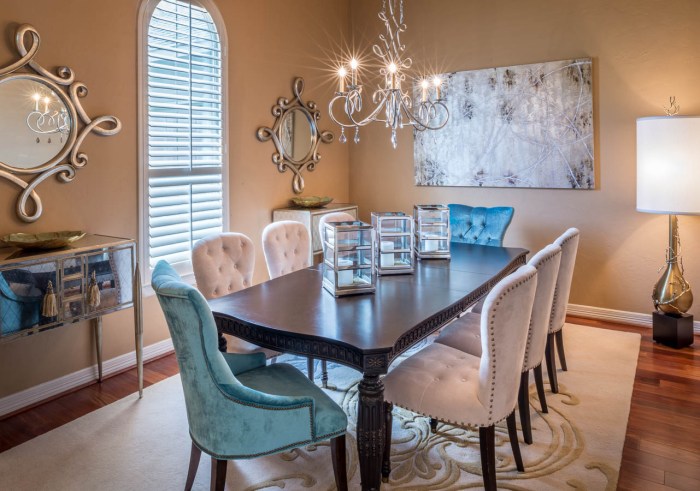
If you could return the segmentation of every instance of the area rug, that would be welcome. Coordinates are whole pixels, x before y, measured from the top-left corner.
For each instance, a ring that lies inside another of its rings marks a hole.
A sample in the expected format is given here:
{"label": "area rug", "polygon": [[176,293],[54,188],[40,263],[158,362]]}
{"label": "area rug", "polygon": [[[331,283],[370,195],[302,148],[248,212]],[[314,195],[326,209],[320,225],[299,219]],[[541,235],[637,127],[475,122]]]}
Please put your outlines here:
{"label": "area rug", "polygon": [[[497,477],[499,489],[518,490],[612,490],[616,488],[640,342],[640,335],[567,324],[564,329],[569,371],[559,373],[560,394],[547,393],[549,414],[541,414],[533,383],[531,390],[533,445],[521,444],[526,472],[518,473],[515,469],[505,427],[497,428]],[[133,395],[87,415],[0,455],[0,490],[183,490],[187,469],[190,447],[183,395],[178,375],[146,389],[142,400]],[[427,419],[397,408],[394,413],[391,481],[381,489],[394,490],[449,490],[482,488],[478,431],[440,424],[436,434],[430,433]],[[227,490],[334,490],[329,445],[325,443],[263,458],[228,463]],[[348,448],[350,489],[360,489],[355,437],[358,372],[335,364],[329,364],[330,381],[336,387],[328,392],[346,411],[350,418]],[[202,457],[194,489],[209,489],[210,460]],[[286,361],[305,369],[306,360],[288,356]]]}

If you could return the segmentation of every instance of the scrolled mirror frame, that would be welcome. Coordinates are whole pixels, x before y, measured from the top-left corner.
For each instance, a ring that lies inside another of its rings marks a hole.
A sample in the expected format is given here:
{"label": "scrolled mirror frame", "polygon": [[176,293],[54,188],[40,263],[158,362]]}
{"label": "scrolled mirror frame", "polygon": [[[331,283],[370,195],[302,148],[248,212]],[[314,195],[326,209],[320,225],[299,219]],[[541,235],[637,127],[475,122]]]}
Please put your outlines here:
{"label": "scrolled mirror frame", "polygon": [[[67,108],[71,119],[71,127],[67,141],[59,153],[48,161],[31,168],[18,168],[0,161],[0,176],[21,188],[16,204],[16,211],[19,218],[26,222],[35,222],[41,216],[43,209],[41,200],[36,191],[37,186],[51,176],[56,175],[57,179],[64,183],[72,182],[76,175],[76,170],[85,166],[88,162],[88,157],[80,148],[86,136],[92,132],[102,136],[111,136],[120,132],[122,126],[120,120],[114,116],[100,116],[93,119],[89,117],[83,108],[80,99],[86,97],[88,93],[86,85],[75,80],[75,75],[69,67],[59,66],[54,74],[44,68],[34,59],[40,47],[40,37],[38,31],[28,23],[18,26],[15,38],[15,47],[19,56],[18,60],[4,67],[0,67],[0,82],[16,79],[26,79],[35,81],[50,88]],[[30,198],[34,205],[34,213],[27,212],[27,205]],[[27,71],[18,71],[24,68],[31,68],[36,74]],[[25,40],[29,34],[30,46],[25,46]],[[19,175],[28,175],[24,179]],[[79,121],[83,123],[80,129]]]}
{"label": "scrolled mirror frame", "polygon": [[[322,157],[318,152],[319,143],[331,143],[335,137],[331,131],[319,131],[317,123],[321,115],[314,101],[304,102],[301,97],[304,89],[304,81],[302,77],[296,77],[293,82],[292,89],[294,97],[291,101],[284,97],[278,98],[277,104],[273,105],[271,111],[275,119],[273,126],[269,127],[262,126],[256,131],[257,139],[262,142],[271,140],[275,146],[275,151],[272,156],[272,160],[280,173],[290,170],[293,174],[292,187],[295,194],[300,194],[304,188],[304,180],[302,174],[304,170],[313,171]],[[311,146],[306,156],[299,160],[296,160],[285,152],[281,134],[285,116],[297,109],[303,110],[311,126]]]}

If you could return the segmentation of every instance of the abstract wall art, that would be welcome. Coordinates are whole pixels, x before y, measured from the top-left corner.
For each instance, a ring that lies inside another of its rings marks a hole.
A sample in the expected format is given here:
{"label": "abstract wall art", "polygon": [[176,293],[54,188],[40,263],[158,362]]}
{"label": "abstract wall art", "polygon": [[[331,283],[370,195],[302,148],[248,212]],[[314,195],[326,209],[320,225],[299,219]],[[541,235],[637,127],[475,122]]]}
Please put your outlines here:
{"label": "abstract wall art", "polygon": [[[448,186],[595,189],[593,136],[592,59],[585,58],[535,64],[448,73],[443,75],[445,101],[450,113],[450,121],[440,131],[415,132],[414,145],[415,184],[421,186]],[[421,96],[419,86],[414,92],[414,99]]]}

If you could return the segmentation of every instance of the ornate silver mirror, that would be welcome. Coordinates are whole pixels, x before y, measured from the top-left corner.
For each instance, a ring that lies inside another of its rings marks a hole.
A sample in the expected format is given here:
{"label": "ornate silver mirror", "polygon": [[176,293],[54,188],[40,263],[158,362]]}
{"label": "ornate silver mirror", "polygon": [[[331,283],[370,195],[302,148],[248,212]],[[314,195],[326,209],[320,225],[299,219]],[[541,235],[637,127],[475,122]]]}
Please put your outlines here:
{"label": "ornate silver mirror", "polygon": [[289,169],[293,172],[292,186],[295,193],[300,194],[304,188],[303,170],[313,171],[321,156],[318,152],[318,142],[331,143],[334,137],[331,131],[319,131],[317,122],[320,118],[320,113],[313,101],[303,102],[301,97],[304,87],[304,79],[298,76],[293,83],[292,90],[295,97],[291,100],[281,97],[272,108],[272,114],[276,118],[272,127],[260,127],[257,131],[257,137],[261,142],[271,140],[276,147],[271,159],[281,173]]}
{"label": "ornate silver mirror", "polygon": [[54,74],[45,69],[34,60],[40,44],[39,34],[31,25],[23,24],[16,30],[15,43],[19,59],[7,66],[0,68],[0,177],[8,180],[20,188],[15,209],[19,218],[27,222],[33,222],[40,218],[43,208],[35,187],[54,174],[60,182],[67,183],[75,178],[76,170],[87,165],[88,156],[80,150],[80,146],[87,135],[92,132],[104,136],[114,135],[121,130],[121,123],[115,116],[102,116],[92,119],[86,114],[79,100],[87,95],[87,88],[83,83],[75,81],[73,70],[67,67],[59,67]]}

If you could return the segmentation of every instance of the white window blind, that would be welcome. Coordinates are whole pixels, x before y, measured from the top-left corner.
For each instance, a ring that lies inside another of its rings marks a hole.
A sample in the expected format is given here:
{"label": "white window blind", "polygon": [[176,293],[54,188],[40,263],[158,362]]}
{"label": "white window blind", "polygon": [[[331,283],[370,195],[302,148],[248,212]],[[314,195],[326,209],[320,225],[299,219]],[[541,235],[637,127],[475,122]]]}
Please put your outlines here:
{"label": "white window blind", "polygon": [[148,122],[147,126],[148,206],[148,258],[151,269],[162,258],[175,265],[189,264],[193,243],[206,235],[223,230],[223,190],[222,57],[220,41],[214,21],[206,9],[186,1],[160,0],[149,21],[147,41],[147,98]]}

